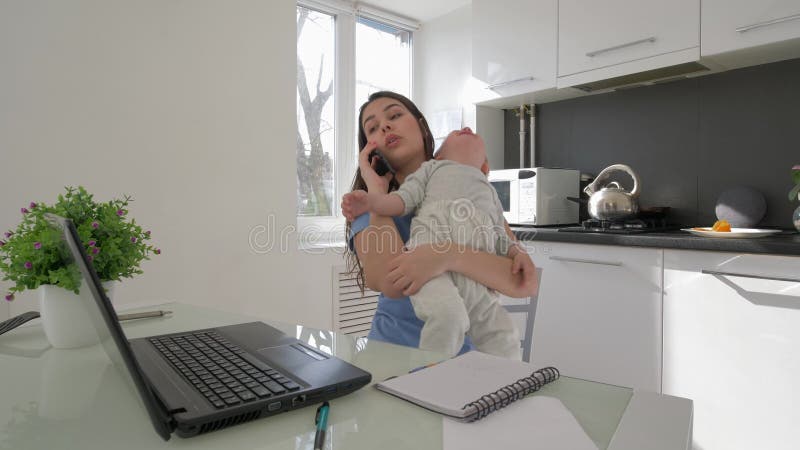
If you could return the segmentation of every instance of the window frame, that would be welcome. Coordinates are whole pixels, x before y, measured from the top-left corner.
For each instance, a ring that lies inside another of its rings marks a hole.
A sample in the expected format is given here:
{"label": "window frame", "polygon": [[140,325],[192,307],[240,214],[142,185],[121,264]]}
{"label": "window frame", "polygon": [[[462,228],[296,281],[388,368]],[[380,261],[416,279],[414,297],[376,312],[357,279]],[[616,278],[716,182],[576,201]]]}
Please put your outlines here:
{"label": "window frame", "polygon": [[334,167],[333,216],[304,216],[296,215],[299,247],[309,249],[344,246],[346,241],[345,230],[345,220],[340,211],[339,202],[343,195],[350,191],[354,175],[357,168],[357,127],[355,114],[356,108],[356,32],[357,20],[359,16],[410,32],[410,82],[409,91],[413,92],[413,46],[414,33],[419,27],[418,22],[365,5],[335,0],[297,0],[296,6],[305,8],[332,15],[334,19],[334,127],[336,135],[333,159]]}

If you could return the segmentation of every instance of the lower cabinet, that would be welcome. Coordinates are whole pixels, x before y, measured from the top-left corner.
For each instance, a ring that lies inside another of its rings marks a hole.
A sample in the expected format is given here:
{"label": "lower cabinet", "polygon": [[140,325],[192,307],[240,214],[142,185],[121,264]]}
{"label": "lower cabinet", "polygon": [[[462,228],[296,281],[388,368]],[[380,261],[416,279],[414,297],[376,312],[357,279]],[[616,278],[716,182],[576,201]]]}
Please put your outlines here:
{"label": "lower cabinet", "polygon": [[534,325],[531,362],[537,366],[555,366],[563,375],[656,392],[661,391],[661,338],[662,250],[657,249],[558,243],[534,241],[525,243],[535,264],[542,269],[540,289]]}
{"label": "lower cabinet", "polygon": [[694,401],[693,448],[705,450],[800,449],[800,299],[800,257],[679,250],[671,250],[533,241],[525,243],[536,265],[543,270],[533,329],[531,361],[536,366],[555,366],[565,375],[688,398]]}
{"label": "lower cabinet", "polygon": [[800,316],[800,257],[790,257],[693,251],[664,250],[663,368],[663,393],[689,398],[694,401],[694,449],[729,450],[759,449],[784,450],[800,448]]}

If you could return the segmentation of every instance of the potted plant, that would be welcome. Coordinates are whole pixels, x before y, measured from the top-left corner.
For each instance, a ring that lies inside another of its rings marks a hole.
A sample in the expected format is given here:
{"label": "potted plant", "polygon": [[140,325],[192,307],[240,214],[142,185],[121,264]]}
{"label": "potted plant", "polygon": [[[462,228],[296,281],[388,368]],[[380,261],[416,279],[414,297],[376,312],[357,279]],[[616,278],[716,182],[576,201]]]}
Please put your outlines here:
{"label": "potted plant", "polygon": [[[800,165],[794,165],[791,170],[792,175],[792,179],[794,183],[793,189],[789,192],[788,196],[790,201],[794,201],[796,199],[800,200]],[[792,218],[794,227],[800,232],[800,205],[795,210]]]}
{"label": "potted plant", "polygon": [[[44,329],[50,343],[57,348],[79,347],[96,341],[96,335],[80,303],[78,296],[91,294],[81,291],[81,278],[75,267],[67,265],[60,232],[52,228],[45,218],[47,212],[71,219],[75,225],[85,250],[106,290],[110,293],[111,283],[143,273],[138,265],[152,254],[160,254],[160,250],[149,244],[151,233],[129,218],[127,207],[132,200],[130,196],[99,203],[82,187],[68,187],[52,206],[39,202],[31,202],[28,207],[21,208],[22,220],[15,230],[6,231],[0,243],[0,270],[4,275],[4,280],[14,283],[5,296],[6,301],[13,301],[16,293],[31,289],[38,289]],[[85,318],[83,326],[76,322]]]}

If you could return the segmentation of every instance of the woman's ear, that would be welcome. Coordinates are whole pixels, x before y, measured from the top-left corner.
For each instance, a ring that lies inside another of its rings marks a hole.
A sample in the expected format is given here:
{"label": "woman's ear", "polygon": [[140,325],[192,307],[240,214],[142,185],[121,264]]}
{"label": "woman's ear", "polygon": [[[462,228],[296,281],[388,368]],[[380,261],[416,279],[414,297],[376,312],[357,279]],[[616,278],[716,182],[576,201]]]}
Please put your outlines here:
{"label": "woman's ear", "polygon": [[426,122],[423,116],[419,118],[420,127],[423,133],[423,137],[426,137],[428,133],[427,131],[428,129]]}

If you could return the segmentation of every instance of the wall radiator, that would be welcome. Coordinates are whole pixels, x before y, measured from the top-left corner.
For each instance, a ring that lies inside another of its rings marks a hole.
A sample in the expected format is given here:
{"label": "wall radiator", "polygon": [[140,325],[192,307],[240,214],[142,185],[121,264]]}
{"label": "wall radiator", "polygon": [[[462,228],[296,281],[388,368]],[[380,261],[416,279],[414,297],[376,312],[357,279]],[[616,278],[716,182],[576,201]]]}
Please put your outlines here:
{"label": "wall radiator", "polygon": [[333,322],[334,330],[341,333],[358,337],[366,336],[370,330],[372,319],[376,310],[378,299],[378,293],[366,288],[363,295],[358,285],[355,274],[347,273],[346,265],[333,266]]}

